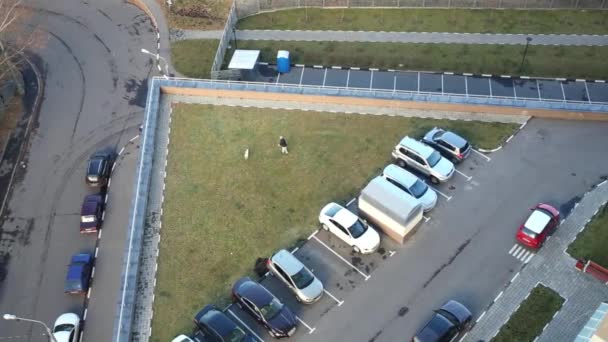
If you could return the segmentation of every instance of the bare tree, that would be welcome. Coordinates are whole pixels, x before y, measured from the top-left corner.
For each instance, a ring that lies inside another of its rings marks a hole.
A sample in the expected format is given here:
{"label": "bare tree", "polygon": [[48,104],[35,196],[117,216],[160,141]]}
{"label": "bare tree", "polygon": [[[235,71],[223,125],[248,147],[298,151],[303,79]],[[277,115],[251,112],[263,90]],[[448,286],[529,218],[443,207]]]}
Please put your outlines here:
{"label": "bare tree", "polygon": [[23,0],[0,0],[0,81],[8,76],[15,77],[18,73],[18,64],[19,56],[27,46],[29,39],[24,39],[17,34],[18,28],[18,22],[23,12],[20,6]]}

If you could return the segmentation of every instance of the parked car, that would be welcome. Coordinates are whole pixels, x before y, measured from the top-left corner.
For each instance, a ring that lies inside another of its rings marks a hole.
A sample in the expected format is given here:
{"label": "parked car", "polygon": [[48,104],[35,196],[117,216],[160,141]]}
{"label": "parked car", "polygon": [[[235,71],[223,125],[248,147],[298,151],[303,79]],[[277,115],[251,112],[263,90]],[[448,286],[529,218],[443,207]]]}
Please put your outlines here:
{"label": "parked car", "polygon": [[270,335],[276,338],[282,338],[292,336],[296,330],[296,320],[294,315],[288,307],[282,303],[263,286],[247,277],[239,279],[233,286],[232,291],[233,301],[240,307],[254,318],[267,329]]}
{"label": "parked car", "polygon": [[382,177],[384,178],[397,187],[413,197],[419,200],[422,205],[424,212],[427,212],[434,208],[437,202],[437,195],[435,191],[429,188],[429,186],[417,177],[408,171],[393,164],[387,165],[383,171]]}
{"label": "parked car", "polygon": [[435,310],[435,314],[431,319],[412,339],[413,342],[435,342],[454,341],[468,330],[471,325],[472,315],[466,307],[460,303],[454,300],[450,300],[439,309]]}
{"label": "parked car", "polygon": [[88,291],[90,284],[90,279],[92,264],[92,258],[91,254],[85,253],[81,253],[72,256],[70,265],[69,265],[64,288],[65,293],[70,294],[83,294]]}
{"label": "parked car", "polygon": [[102,186],[106,185],[111,173],[112,166],[114,161],[113,153],[107,152],[98,152],[93,155],[89,158],[86,176],[85,180],[88,185],[93,186]]}
{"label": "parked car", "polygon": [[328,203],[321,211],[319,218],[322,228],[329,231],[353,248],[354,252],[366,254],[374,252],[378,249],[380,242],[380,236],[374,229],[370,227],[357,216],[348,210],[336,203]]}
{"label": "parked car", "polygon": [[438,151],[444,156],[449,159],[454,163],[457,163],[462,161],[470,155],[472,149],[468,141],[455,133],[439,128],[435,127],[425,134],[422,140],[425,143],[429,145]]}
{"label": "parked car", "polygon": [[94,194],[85,196],[81,209],[80,230],[81,233],[94,233],[98,231],[101,227],[103,219],[104,199],[102,194]]}
{"label": "parked car", "polygon": [[442,155],[431,147],[411,138],[406,136],[395,146],[392,155],[396,160],[397,165],[403,168],[407,166],[428,176],[433,184],[437,184],[441,182],[445,182],[451,178],[455,169],[453,163],[441,156]]}
{"label": "parked car", "polygon": [[320,280],[301,262],[292,254],[283,249],[275,253],[272,257],[267,260],[267,265],[270,272],[284,283],[295,295],[298,301],[308,304],[313,303],[320,299],[324,292],[324,287]]}
{"label": "parked car", "polygon": [[56,342],[78,342],[80,333],[80,319],[78,315],[73,313],[64,313],[57,318],[54,324],[52,332],[54,338]]}
{"label": "parked car", "polygon": [[182,334],[178,336],[171,340],[171,342],[206,342],[210,340],[199,330],[198,330],[191,336],[187,336]]}
{"label": "parked car", "polygon": [[250,336],[243,331],[239,326],[213,305],[207,305],[195,315],[194,322],[206,338],[206,340],[216,342],[251,342],[255,341],[252,336]]}
{"label": "parked car", "polygon": [[560,219],[560,214],[558,210],[550,205],[541,203],[530,209],[533,211],[524,224],[521,225],[517,231],[516,238],[522,244],[531,248],[540,248],[546,240],[547,236],[553,232],[558,226]]}

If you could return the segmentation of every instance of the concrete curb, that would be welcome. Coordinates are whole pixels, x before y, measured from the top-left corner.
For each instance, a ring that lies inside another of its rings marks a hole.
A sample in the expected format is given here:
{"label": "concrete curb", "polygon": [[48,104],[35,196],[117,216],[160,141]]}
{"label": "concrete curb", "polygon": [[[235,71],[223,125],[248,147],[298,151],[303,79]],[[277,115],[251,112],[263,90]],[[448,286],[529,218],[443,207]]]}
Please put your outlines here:
{"label": "concrete curb", "polygon": [[506,139],[505,143],[504,143],[493,149],[488,149],[478,148],[476,149],[480,152],[487,153],[492,153],[501,150],[503,147],[505,145],[511,141],[517,133],[519,133],[527,124],[531,117],[529,117],[519,128],[518,130]]}

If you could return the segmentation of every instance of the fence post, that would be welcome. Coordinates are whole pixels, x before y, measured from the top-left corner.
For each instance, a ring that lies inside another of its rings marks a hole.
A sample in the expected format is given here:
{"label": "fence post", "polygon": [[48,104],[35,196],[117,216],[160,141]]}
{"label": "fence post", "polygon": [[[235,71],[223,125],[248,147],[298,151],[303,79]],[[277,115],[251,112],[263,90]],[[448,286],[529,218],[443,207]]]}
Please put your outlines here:
{"label": "fence post", "polygon": [[261,12],[261,5],[260,1],[262,0],[257,0],[258,8],[258,13]]}
{"label": "fence post", "polygon": [[502,0],[499,0],[498,4],[498,8],[502,8]]}
{"label": "fence post", "polygon": [[550,7],[551,8],[553,8],[554,4],[554,0],[551,0]]}
{"label": "fence post", "polygon": [[606,0],[603,0],[601,5],[600,8],[605,8]]}
{"label": "fence post", "polygon": [[576,0],[575,7],[576,8],[578,9],[579,5],[579,0]]}

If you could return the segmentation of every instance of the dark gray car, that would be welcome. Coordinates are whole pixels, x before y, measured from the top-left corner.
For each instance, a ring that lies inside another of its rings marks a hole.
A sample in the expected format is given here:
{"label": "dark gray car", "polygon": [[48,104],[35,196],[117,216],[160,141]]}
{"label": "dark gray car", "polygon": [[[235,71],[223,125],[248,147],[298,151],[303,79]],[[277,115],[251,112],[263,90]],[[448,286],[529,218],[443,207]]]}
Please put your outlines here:
{"label": "dark gray car", "polygon": [[471,152],[471,146],[465,139],[455,133],[435,127],[425,134],[422,140],[425,144],[429,145],[441,153],[445,157],[456,163],[460,162],[466,158]]}
{"label": "dark gray car", "polygon": [[454,300],[450,300],[439,309],[435,310],[435,314],[431,319],[412,339],[413,342],[436,342],[453,341],[469,329],[471,324],[472,315],[466,307],[460,303]]}

